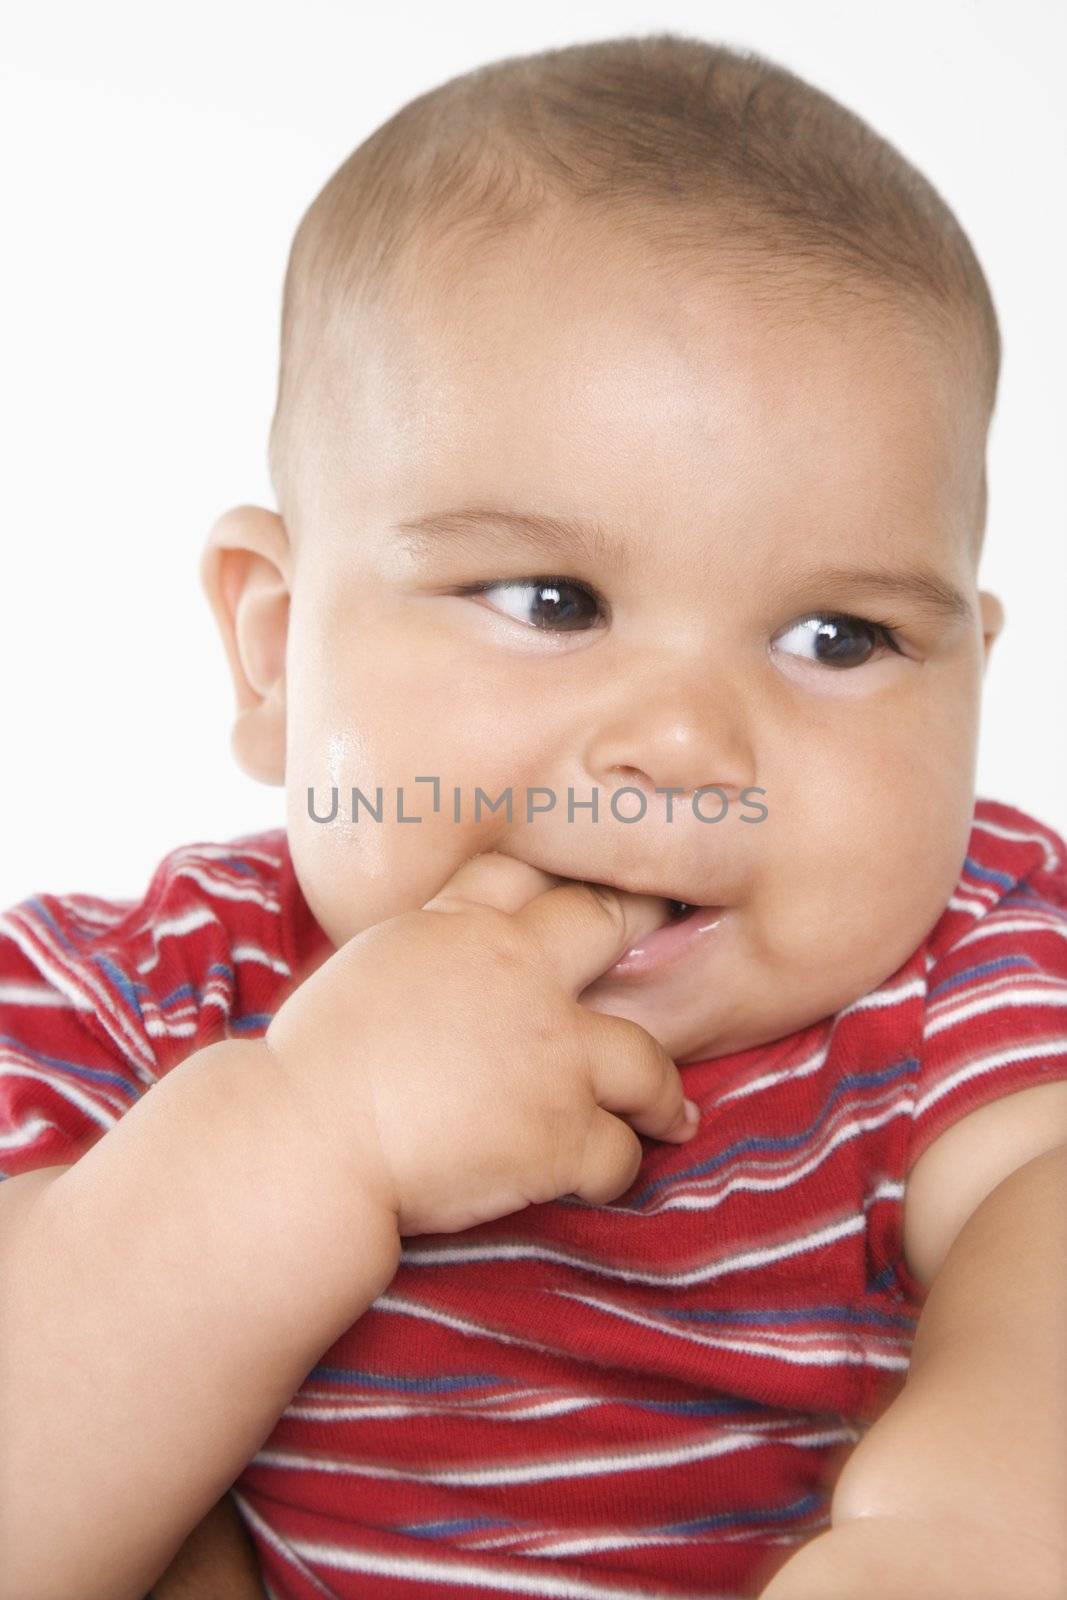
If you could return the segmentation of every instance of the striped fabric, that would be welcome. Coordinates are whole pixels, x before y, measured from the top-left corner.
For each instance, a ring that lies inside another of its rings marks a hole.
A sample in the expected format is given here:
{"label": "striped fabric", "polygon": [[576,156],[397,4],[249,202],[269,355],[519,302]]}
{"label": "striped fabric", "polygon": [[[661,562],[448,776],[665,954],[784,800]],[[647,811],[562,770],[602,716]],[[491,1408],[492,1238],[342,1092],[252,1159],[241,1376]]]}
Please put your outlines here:
{"label": "striped fabric", "polygon": [[[1067,846],[1055,831],[1010,805],[979,798],[958,886],[926,942],[879,988],[836,1015],[772,1044],[683,1067],[687,1093],[703,1107],[702,1130],[683,1147],[644,1138],[645,1162],[629,1191],[605,1206],[566,1196],[461,1233],[409,1238],[393,1283],[315,1366],[233,1489],[255,1540],[270,1600],[515,1595],[577,1600],[754,1595],[799,1544],[827,1527],[831,1485],[847,1453],[902,1385],[924,1292],[902,1261],[902,1210],[907,1172],[935,1137],[970,1110],[1026,1086],[1067,1077]],[[39,893],[0,915],[0,1169],[6,1177],[78,1158],[161,1075],[218,1036],[259,1036],[290,987],[332,950],[298,889],[283,829],[170,852],[139,903]]]}

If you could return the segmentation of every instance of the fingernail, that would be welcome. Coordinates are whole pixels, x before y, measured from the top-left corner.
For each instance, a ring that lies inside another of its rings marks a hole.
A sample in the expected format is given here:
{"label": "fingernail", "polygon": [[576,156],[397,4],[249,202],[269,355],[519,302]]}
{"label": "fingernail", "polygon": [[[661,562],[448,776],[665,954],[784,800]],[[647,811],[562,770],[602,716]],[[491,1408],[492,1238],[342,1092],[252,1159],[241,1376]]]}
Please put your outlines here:
{"label": "fingernail", "polygon": [[688,1126],[692,1128],[696,1126],[700,1121],[701,1113],[699,1106],[687,1097],[684,1100],[684,1109],[686,1122]]}

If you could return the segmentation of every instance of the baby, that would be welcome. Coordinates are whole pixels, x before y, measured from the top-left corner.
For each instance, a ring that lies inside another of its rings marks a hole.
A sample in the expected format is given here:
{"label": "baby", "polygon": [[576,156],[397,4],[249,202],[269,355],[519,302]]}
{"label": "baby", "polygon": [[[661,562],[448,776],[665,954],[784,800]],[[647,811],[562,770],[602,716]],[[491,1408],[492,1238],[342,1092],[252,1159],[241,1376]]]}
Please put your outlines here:
{"label": "baby", "polygon": [[485,1596],[1051,1600],[1065,1592],[1067,1260],[1067,844],[1049,825],[974,791],[981,685],[1003,608],[976,584],[986,506],[984,451],[1000,360],[996,319],[983,274],[959,225],[925,179],[849,111],[775,65],[695,39],[661,33],[495,62],[417,98],[373,133],[335,173],[300,222],[288,266],[271,464],[279,510],[235,507],[213,526],[201,570],[236,689],[233,753],[247,774],[286,788],[286,828],[172,850],[137,903],[41,893],[0,917],[0,1438],[0,1600]]}

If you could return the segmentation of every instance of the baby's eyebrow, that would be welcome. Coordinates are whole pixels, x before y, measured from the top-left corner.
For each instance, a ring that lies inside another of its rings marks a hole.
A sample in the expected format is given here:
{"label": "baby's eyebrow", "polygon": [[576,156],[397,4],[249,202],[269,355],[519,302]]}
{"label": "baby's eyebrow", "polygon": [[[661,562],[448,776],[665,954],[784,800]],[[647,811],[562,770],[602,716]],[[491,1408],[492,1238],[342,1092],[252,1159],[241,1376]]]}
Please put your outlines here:
{"label": "baby's eyebrow", "polygon": [[462,508],[403,520],[393,525],[411,544],[447,542],[451,548],[469,541],[483,545],[496,543],[503,549],[519,541],[560,561],[578,556],[592,563],[611,563],[621,568],[632,559],[632,552],[617,545],[596,520],[488,508]]}
{"label": "baby's eyebrow", "polygon": [[[394,524],[394,529],[413,545],[446,541],[450,548],[468,542],[509,548],[517,541],[542,551],[559,562],[579,556],[591,563],[609,563],[621,570],[640,560],[641,552],[613,540],[596,520],[490,508],[471,507],[417,516]],[[842,599],[861,591],[890,600],[899,599],[954,621],[974,622],[974,607],[963,591],[934,569],[919,565],[907,568],[838,566],[810,569],[778,567],[778,583],[789,583],[818,595],[822,600]]]}
{"label": "baby's eyebrow", "polygon": [[961,589],[935,570],[922,566],[899,569],[876,567],[847,566],[823,568],[794,574],[805,586],[832,600],[835,595],[842,600],[859,591],[889,599],[900,599],[955,621],[974,622],[975,613],[972,603]]}

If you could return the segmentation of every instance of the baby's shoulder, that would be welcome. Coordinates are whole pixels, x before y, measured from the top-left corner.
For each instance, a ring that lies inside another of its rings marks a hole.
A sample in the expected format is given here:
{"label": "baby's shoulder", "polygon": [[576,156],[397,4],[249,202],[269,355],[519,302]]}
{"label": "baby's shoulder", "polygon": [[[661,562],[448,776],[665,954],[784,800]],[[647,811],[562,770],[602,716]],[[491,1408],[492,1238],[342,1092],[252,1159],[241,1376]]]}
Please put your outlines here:
{"label": "baby's shoulder", "polygon": [[40,891],[0,911],[0,1179],[75,1161],[150,1088],[185,1057],[224,1036],[262,1034],[289,983],[305,931],[316,927],[298,893],[283,829],[214,844],[202,841],[172,849],[156,866],[146,891],[132,899]]}
{"label": "baby's shoulder", "polygon": [[272,991],[290,976],[292,894],[286,892],[288,857],[283,829],[217,843],[200,840],[171,849],[158,861],[143,892],[127,900],[84,893],[39,891],[0,913],[0,973],[10,981],[4,986],[5,1016],[16,1036],[31,1043],[60,1010],[71,1011],[114,1048],[117,1057],[156,1077],[219,1026],[249,1014],[254,1000],[263,1011]]}
{"label": "baby's shoulder", "polygon": [[928,1289],[963,1226],[980,1203],[1017,1168],[1054,1147],[1067,1145],[1067,1076],[1017,1090],[967,1113],[929,1144],[906,1177],[903,1213],[903,1244],[905,1263],[913,1279]]}
{"label": "baby's shoulder", "polygon": [[1067,1140],[1067,846],[1057,831],[1014,806],[979,798],[966,857],[957,888],[926,946],[926,993],[911,1152],[905,1184],[903,1242],[905,1266],[918,1283],[928,1289],[962,1226],[987,1195],[1019,1166]]}

